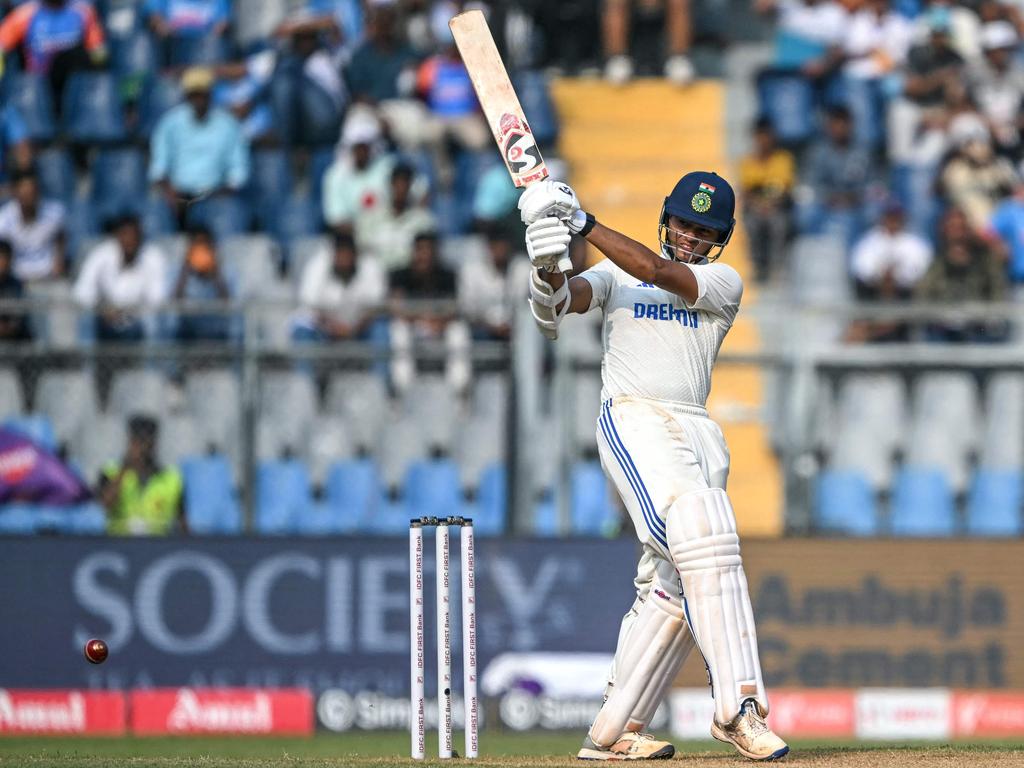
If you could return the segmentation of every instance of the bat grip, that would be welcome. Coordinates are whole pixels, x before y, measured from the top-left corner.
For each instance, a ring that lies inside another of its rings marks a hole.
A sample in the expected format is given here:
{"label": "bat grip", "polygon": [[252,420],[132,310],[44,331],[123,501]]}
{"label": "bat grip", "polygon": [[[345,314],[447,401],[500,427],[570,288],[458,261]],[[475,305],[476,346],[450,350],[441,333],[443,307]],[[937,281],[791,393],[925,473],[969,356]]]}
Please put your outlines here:
{"label": "bat grip", "polygon": [[572,262],[567,254],[560,258],[557,265],[559,272],[563,274],[567,274],[573,270]]}

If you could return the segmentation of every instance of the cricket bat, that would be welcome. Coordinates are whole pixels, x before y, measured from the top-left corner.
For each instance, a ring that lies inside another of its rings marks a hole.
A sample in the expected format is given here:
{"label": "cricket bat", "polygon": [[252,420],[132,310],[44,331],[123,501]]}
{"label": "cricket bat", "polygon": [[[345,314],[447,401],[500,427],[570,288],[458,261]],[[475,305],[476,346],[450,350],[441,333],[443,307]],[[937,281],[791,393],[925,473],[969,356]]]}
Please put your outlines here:
{"label": "cricket bat", "polygon": [[[499,150],[516,187],[524,187],[547,178],[549,173],[496,46],[482,10],[471,10],[454,16],[449,22],[449,26]],[[567,253],[558,262],[559,271],[567,273],[573,268]]]}

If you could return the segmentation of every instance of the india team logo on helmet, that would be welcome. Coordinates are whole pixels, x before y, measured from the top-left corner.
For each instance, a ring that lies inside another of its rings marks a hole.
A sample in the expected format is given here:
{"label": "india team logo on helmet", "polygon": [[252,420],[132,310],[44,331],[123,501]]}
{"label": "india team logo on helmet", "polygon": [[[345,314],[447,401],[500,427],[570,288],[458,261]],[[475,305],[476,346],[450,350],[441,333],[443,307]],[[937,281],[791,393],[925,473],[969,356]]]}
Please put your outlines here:
{"label": "india team logo on helmet", "polygon": [[668,220],[671,215],[685,222],[715,230],[719,234],[705,258],[710,261],[717,259],[731,238],[735,225],[735,195],[731,186],[725,179],[713,172],[697,171],[684,175],[665,199],[659,222],[659,238],[664,256],[675,259],[678,247],[668,240]]}

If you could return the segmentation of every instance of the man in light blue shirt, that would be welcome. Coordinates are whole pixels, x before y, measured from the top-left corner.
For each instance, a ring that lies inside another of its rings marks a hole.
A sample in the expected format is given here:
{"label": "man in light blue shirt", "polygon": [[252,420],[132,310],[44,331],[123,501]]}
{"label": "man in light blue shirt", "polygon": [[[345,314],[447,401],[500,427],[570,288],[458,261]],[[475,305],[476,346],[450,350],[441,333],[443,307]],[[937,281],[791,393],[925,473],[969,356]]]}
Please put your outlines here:
{"label": "man in light blue shirt", "polygon": [[250,154],[249,145],[237,120],[225,110],[211,106],[211,93],[214,80],[212,70],[197,67],[186,70],[181,81],[187,102],[174,107],[161,117],[152,135],[149,180],[158,186],[179,217],[185,204],[201,195],[240,191],[248,181],[250,170]]}

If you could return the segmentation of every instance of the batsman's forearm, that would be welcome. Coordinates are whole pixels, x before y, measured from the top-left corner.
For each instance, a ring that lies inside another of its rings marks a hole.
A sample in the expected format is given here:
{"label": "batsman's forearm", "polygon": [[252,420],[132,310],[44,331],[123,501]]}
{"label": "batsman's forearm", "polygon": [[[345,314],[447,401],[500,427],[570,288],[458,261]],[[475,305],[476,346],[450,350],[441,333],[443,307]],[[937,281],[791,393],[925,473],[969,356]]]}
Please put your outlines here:
{"label": "batsman's forearm", "polygon": [[643,282],[656,284],[658,272],[666,261],[642,244],[597,222],[585,238],[614,263],[629,274]]}

